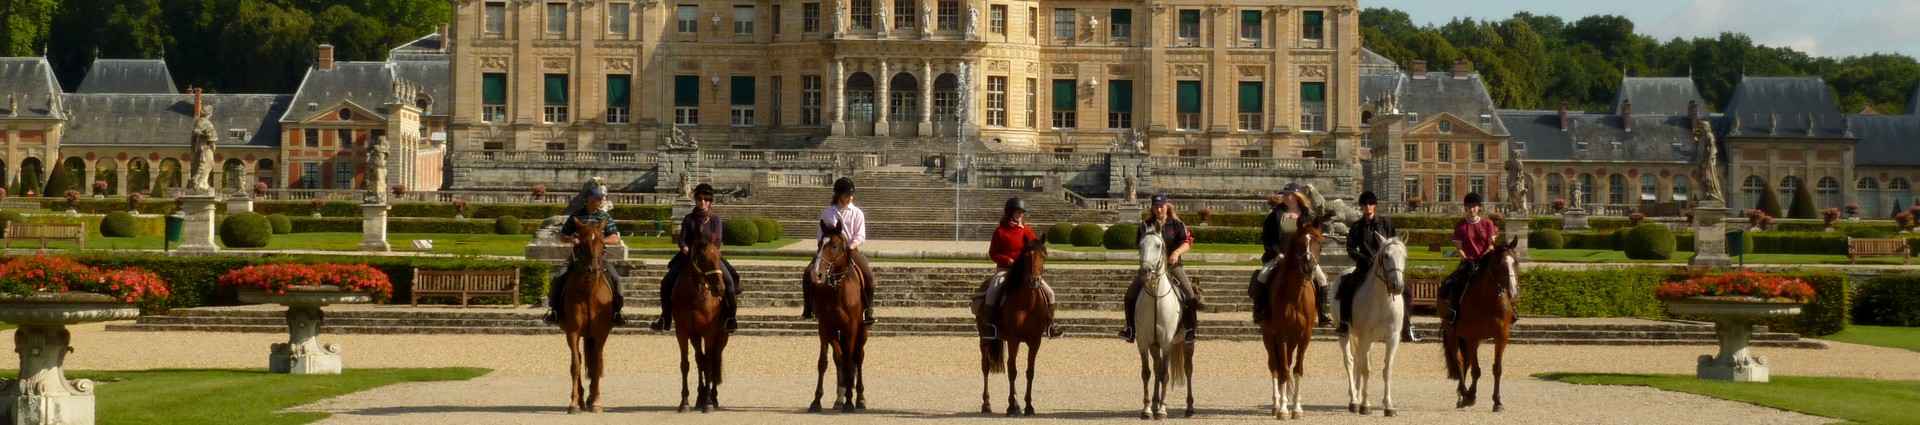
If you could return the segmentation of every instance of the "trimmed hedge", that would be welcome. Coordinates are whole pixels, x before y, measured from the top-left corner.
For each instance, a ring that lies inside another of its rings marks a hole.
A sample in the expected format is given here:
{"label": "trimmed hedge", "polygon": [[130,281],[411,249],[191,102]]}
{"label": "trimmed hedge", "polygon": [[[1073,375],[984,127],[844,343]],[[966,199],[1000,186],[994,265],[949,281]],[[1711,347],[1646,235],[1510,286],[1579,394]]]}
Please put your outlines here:
{"label": "trimmed hedge", "polygon": [[1566,242],[1560,231],[1552,229],[1547,229],[1543,230],[1536,230],[1530,231],[1528,236],[1530,249],[1562,249],[1566,246]]}
{"label": "trimmed hedge", "polygon": [[523,230],[521,222],[515,215],[497,216],[493,222],[493,234],[509,235],[520,234]]}
{"label": "trimmed hedge", "polygon": [[1920,274],[1907,273],[1902,274],[1878,276],[1859,285],[1852,309],[1853,321],[1858,324],[1896,326],[1920,326]]}
{"label": "trimmed hedge", "polygon": [[223,246],[237,248],[259,248],[266,247],[272,239],[272,228],[265,216],[257,213],[241,213],[227,216],[219,225],[219,233]]}
{"label": "trimmed hedge", "polygon": [[1049,243],[1062,244],[1072,244],[1072,234],[1075,224],[1064,222],[1052,224],[1043,236]]}
{"label": "trimmed hedge", "polygon": [[520,272],[521,290],[519,296],[521,303],[538,303],[545,294],[554,266],[542,262],[514,260],[489,260],[458,258],[335,256],[217,256],[171,257],[162,255],[113,253],[76,256],[75,260],[88,265],[107,268],[138,267],[154,272],[171,284],[172,297],[163,303],[164,308],[182,308],[215,305],[238,304],[234,289],[216,286],[217,277],[229,271],[250,265],[268,263],[323,263],[368,264],[387,274],[394,287],[393,297],[388,302],[404,303],[411,296],[413,269],[450,270],[494,270],[517,268]]}
{"label": "trimmed hedge", "polygon": [[0,211],[0,229],[4,229],[8,224],[16,221],[25,222],[25,218],[21,213],[14,211]]}
{"label": "trimmed hedge", "polygon": [[759,242],[758,225],[751,219],[736,219],[723,222],[723,242],[729,246],[751,246]]}
{"label": "trimmed hedge", "polygon": [[1101,246],[1104,235],[1104,231],[1098,224],[1080,224],[1073,229],[1071,242],[1074,246],[1087,247],[1092,247]]}
{"label": "trimmed hedge", "polygon": [[[1419,214],[1393,214],[1388,216],[1396,228],[1403,231],[1426,229],[1451,230],[1462,217],[1454,215]],[[1249,227],[1258,228],[1262,226],[1267,213],[1223,213],[1213,215],[1209,221],[1210,226],[1239,227]],[[1553,216],[1541,216],[1532,218],[1531,223],[1533,229],[1559,229],[1562,224],[1561,218]],[[1619,224],[1608,228],[1624,227],[1626,219],[1619,219]],[[1590,219],[1590,225],[1595,225],[1595,221],[1600,221],[1605,219],[1597,217]]]}
{"label": "trimmed hedge", "polygon": [[777,221],[770,218],[756,216],[750,218],[756,226],[758,238],[757,242],[772,242],[778,240],[783,234],[783,226]]}
{"label": "trimmed hedge", "polygon": [[1257,244],[1261,235],[1261,229],[1256,227],[1189,226],[1189,229],[1196,243],[1237,244]]}
{"label": "trimmed hedge", "polygon": [[1107,228],[1104,233],[1103,246],[1109,249],[1128,249],[1126,250],[1138,249],[1139,242],[1137,238],[1139,230],[1139,226],[1135,224],[1127,223],[1113,225]]}
{"label": "trimmed hedge", "polygon": [[103,219],[99,227],[99,232],[105,237],[132,237],[141,236],[136,222],[136,218],[132,214],[122,211],[108,214]]}
{"label": "trimmed hedge", "polygon": [[[1521,275],[1519,309],[1522,314],[1567,317],[1635,317],[1660,318],[1668,316],[1664,303],[1654,297],[1654,289],[1661,283],[1686,279],[1689,275],[1680,269],[1627,268],[1596,271],[1576,271],[1545,269],[1531,269]],[[1775,330],[1800,333],[1807,336],[1822,336],[1839,332],[1847,324],[1850,301],[1847,276],[1835,273],[1791,273],[1787,275],[1807,280],[1816,290],[1816,300],[1802,308],[1802,315],[1765,322]],[[1414,272],[1413,278],[1438,279],[1445,275],[1429,270]]]}
{"label": "trimmed hedge", "polygon": [[[505,215],[542,218],[561,215],[565,204],[476,204],[469,204],[467,218],[493,218]],[[432,203],[405,202],[393,204],[389,212],[391,217],[454,218],[456,211],[451,203]],[[609,213],[617,220],[665,220],[671,217],[671,205],[616,205]],[[290,216],[310,216],[316,211],[308,201],[255,201],[254,212],[265,214],[284,214]],[[83,199],[75,205],[80,213],[104,214],[126,210],[127,202],[123,196],[103,199]],[[322,204],[318,211],[325,217],[356,217],[360,215],[360,203],[351,201],[330,201]],[[149,199],[139,204],[138,211],[145,214],[167,214],[175,210],[175,202],[167,199]],[[57,195],[36,200],[48,210],[65,210],[65,201]],[[224,202],[216,205],[218,212],[225,212]]]}
{"label": "trimmed hedge", "polygon": [[283,214],[270,214],[268,218],[274,234],[289,234],[293,232],[293,226],[290,218]]}
{"label": "trimmed hedge", "polygon": [[1673,232],[1663,224],[1645,223],[1626,231],[1625,252],[1626,256],[1631,259],[1648,260],[1663,260],[1672,258],[1676,242]]}

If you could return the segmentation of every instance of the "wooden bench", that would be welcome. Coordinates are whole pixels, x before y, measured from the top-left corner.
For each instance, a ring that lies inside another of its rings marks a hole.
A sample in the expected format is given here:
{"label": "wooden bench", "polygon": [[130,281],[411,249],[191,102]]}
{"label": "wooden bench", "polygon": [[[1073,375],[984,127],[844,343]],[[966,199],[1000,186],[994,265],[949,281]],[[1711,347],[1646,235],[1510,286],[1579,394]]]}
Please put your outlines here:
{"label": "wooden bench", "polygon": [[1437,305],[1437,299],[1439,288],[1441,284],[1441,279],[1436,278],[1434,279],[1408,279],[1408,287],[1412,305],[1430,308],[1435,308]]}
{"label": "wooden bench", "polygon": [[411,304],[417,307],[419,298],[424,295],[449,295],[458,297],[462,307],[468,306],[470,299],[482,296],[506,296],[509,302],[508,306],[519,307],[519,277],[520,273],[517,269],[495,270],[425,270],[415,268]]}
{"label": "wooden bench", "polygon": [[1898,256],[1903,258],[1903,264],[1909,264],[1911,257],[1911,249],[1905,239],[1865,239],[1847,238],[1847,245],[1849,264],[1853,264],[1859,257],[1888,256]]}
{"label": "wooden bench", "polygon": [[9,222],[5,229],[4,242],[0,242],[0,248],[11,248],[13,242],[27,240],[38,240],[42,250],[46,249],[49,242],[59,240],[73,241],[83,250],[86,232],[84,225],[75,223],[33,223]]}

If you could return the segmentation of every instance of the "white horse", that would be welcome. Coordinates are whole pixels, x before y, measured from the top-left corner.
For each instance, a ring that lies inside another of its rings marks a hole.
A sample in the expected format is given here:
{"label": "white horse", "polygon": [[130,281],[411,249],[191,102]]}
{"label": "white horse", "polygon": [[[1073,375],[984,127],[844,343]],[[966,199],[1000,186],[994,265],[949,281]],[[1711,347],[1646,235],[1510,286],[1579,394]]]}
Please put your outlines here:
{"label": "white horse", "polygon": [[1372,260],[1373,266],[1353,295],[1353,311],[1348,333],[1338,338],[1343,351],[1343,361],[1348,373],[1350,403],[1349,411],[1365,415],[1369,413],[1369,355],[1373,342],[1385,343],[1384,366],[1382,370],[1384,393],[1382,402],[1385,416],[1396,416],[1392,394],[1392,374],[1405,314],[1402,298],[1406,287],[1405,276],[1407,249],[1404,241],[1375,234],[1369,236],[1379,238],[1381,247]]}
{"label": "white horse", "polygon": [[1166,415],[1165,397],[1170,383],[1187,386],[1188,392],[1186,415],[1190,417],[1194,414],[1187,345],[1180,339],[1179,324],[1182,313],[1182,303],[1167,273],[1164,241],[1158,229],[1149,228],[1140,241],[1141,268],[1140,275],[1145,281],[1135,305],[1127,307],[1134,309],[1136,341],[1140,357],[1143,400],[1142,419],[1164,419]]}

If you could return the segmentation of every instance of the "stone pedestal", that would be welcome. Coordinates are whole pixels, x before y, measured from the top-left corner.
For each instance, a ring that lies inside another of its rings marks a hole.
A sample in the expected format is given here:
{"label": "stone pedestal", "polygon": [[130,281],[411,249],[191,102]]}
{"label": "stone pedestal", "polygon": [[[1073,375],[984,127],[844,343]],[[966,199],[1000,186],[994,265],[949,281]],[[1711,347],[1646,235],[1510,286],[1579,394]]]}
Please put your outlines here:
{"label": "stone pedestal", "polygon": [[1584,230],[1589,228],[1588,221],[1589,213],[1582,208],[1571,208],[1562,212],[1563,223],[1562,230]]}
{"label": "stone pedestal", "polygon": [[220,246],[215,242],[216,222],[216,198],[211,196],[183,196],[178,199],[185,219],[181,243],[175,252],[186,254],[208,254],[220,252]]}
{"label": "stone pedestal", "polygon": [[227,210],[227,214],[235,214],[249,212],[253,212],[253,201],[250,197],[243,194],[236,194],[227,198],[226,202]]}
{"label": "stone pedestal", "polygon": [[1749,347],[1753,322],[1769,317],[1795,315],[1800,313],[1800,304],[1753,302],[1734,302],[1705,299],[1701,301],[1668,301],[1668,309],[1676,315],[1706,316],[1714,321],[1719,343],[1719,355],[1703,355],[1699,357],[1696,372],[1697,378],[1741,382],[1768,382],[1770,378],[1770,369],[1764,357],[1751,355]]}
{"label": "stone pedestal", "polygon": [[338,287],[328,286],[300,287],[296,286],[288,290],[286,294],[273,294],[258,290],[242,290],[239,294],[240,301],[247,303],[272,303],[287,306],[286,317],[290,342],[272,344],[268,361],[270,372],[293,374],[339,374],[344,370],[339,344],[322,343],[317,340],[325,316],[321,308],[327,304],[360,303],[372,302],[371,296],[363,293],[341,291]]}
{"label": "stone pedestal", "polygon": [[139,316],[137,307],[119,302],[108,296],[84,293],[64,293],[0,299],[0,321],[21,325],[14,333],[15,352],[19,355],[19,380],[0,379],[0,424],[19,425],[90,425],[95,423],[95,398],[93,382],[88,380],[68,380],[64,374],[64,359],[72,350],[70,343],[71,334],[64,326],[80,323],[129,319]]}
{"label": "stone pedestal", "polygon": [[382,204],[361,204],[363,222],[362,226],[363,232],[363,239],[359,246],[361,251],[382,252],[390,251],[390,246],[387,240],[387,221],[390,205]]}
{"label": "stone pedestal", "polygon": [[1523,261],[1527,260],[1528,256],[1528,252],[1530,225],[1531,217],[1519,216],[1517,217],[1507,217],[1504,222],[1502,238],[1508,238],[1517,239],[1517,246],[1511,251],[1516,260]]}
{"label": "stone pedestal", "polygon": [[1727,213],[1727,208],[1716,206],[1704,206],[1693,209],[1693,227],[1695,231],[1694,257],[1689,261],[1689,266],[1722,267],[1730,266],[1733,262],[1729,252],[1724,220]]}

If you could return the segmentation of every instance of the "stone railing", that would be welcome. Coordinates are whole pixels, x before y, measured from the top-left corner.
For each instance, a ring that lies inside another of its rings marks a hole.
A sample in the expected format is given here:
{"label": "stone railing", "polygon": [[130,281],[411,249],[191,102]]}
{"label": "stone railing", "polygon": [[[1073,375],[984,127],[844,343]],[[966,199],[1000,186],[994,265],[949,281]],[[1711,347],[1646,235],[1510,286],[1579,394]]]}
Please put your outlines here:
{"label": "stone railing", "polygon": [[[565,203],[573,196],[573,192],[551,192],[538,196],[528,192],[486,191],[437,191],[433,192],[410,192],[399,195],[389,195],[389,203],[450,203],[457,199],[476,204],[490,203],[531,204]],[[316,199],[331,201],[360,201],[366,192],[361,190],[303,189],[274,189],[268,191],[266,197],[257,197],[256,200],[277,201],[302,201]],[[637,193],[610,193],[608,199],[618,205],[660,205],[671,204],[679,194]]]}
{"label": "stone railing", "polygon": [[979,187],[989,189],[1013,189],[1035,191],[1043,190],[1047,177],[1038,175],[1020,175],[1016,176],[980,176],[978,181]]}
{"label": "stone railing", "polygon": [[1088,166],[1105,164],[1107,160],[1107,154],[1034,153],[997,153],[976,155],[973,158],[973,165],[983,167],[1025,165],[1038,165],[1081,168]]}
{"label": "stone railing", "polygon": [[817,150],[701,150],[701,165],[718,168],[810,167],[817,168],[840,167],[878,167],[881,157],[879,153],[825,151]]}
{"label": "stone railing", "polygon": [[1182,157],[1154,156],[1149,158],[1149,162],[1157,169],[1241,170],[1269,170],[1303,172],[1331,171],[1349,168],[1340,161],[1336,160],[1306,159],[1250,158]]}
{"label": "stone railing", "polygon": [[632,166],[653,166],[659,157],[653,152],[613,151],[503,151],[468,151],[454,152],[451,161],[456,164],[547,163],[592,164],[616,164]]}

